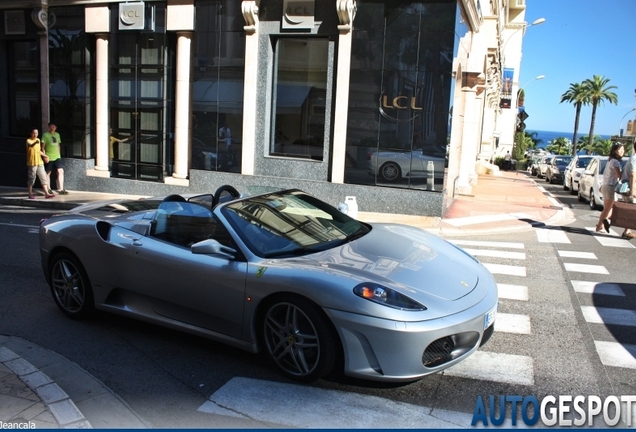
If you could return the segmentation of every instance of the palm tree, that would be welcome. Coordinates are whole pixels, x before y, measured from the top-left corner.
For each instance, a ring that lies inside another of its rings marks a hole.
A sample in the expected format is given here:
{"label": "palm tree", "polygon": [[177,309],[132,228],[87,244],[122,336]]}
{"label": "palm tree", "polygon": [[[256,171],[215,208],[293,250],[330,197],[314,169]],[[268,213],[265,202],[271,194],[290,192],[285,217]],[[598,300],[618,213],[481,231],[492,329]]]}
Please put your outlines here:
{"label": "palm tree", "polygon": [[550,142],[550,144],[545,149],[557,155],[570,154],[571,142],[568,138],[563,137],[559,137]]}
{"label": "palm tree", "polygon": [[594,142],[593,147],[593,151],[598,154],[604,156],[609,155],[613,142],[609,139],[599,139]]}
{"label": "palm tree", "polygon": [[561,97],[560,103],[566,102],[573,103],[576,108],[574,130],[572,141],[573,144],[572,149],[572,155],[575,156],[577,151],[576,147],[580,116],[582,106],[588,104],[586,89],[583,83],[571,83],[569,89]]}
{"label": "palm tree", "polygon": [[578,148],[586,151],[587,154],[592,154],[596,152],[597,145],[596,143],[601,139],[599,135],[595,135],[591,143],[588,136],[583,136],[579,138],[578,143]]}
{"label": "palm tree", "polygon": [[618,97],[612,90],[618,88],[615,86],[608,86],[610,79],[599,75],[594,75],[592,79],[588,79],[584,81],[586,98],[592,106],[592,112],[589,137],[593,137],[594,135],[595,119],[597,106],[601,103],[605,101],[615,104],[618,102]]}

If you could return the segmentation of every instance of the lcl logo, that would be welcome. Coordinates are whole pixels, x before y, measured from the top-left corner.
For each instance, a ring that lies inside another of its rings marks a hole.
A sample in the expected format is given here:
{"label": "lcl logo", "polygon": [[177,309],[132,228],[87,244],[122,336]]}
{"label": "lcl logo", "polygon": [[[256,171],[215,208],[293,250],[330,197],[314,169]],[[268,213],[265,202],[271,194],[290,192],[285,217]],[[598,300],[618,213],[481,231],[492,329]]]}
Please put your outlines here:
{"label": "lcl logo", "polygon": [[144,16],[145,7],[143,2],[138,2],[134,3],[124,3],[120,4],[119,23],[119,30],[125,30],[129,29],[132,30],[144,29],[145,21],[145,14]]}
{"label": "lcl logo", "polygon": [[389,97],[386,95],[382,95],[381,100],[382,108],[394,109],[398,109],[402,110],[410,108],[413,110],[422,110],[422,107],[416,106],[416,97],[401,96],[397,96],[393,98],[391,102],[389,102]]}

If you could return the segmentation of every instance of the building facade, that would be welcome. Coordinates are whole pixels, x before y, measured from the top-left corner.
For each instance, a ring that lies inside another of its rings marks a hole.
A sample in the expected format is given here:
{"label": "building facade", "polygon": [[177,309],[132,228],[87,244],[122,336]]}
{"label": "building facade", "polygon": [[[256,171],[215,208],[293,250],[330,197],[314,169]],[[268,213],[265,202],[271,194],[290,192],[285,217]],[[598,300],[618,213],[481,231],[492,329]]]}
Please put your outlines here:
{"label": "building facade", "polygon": [[6,0],[0,4],[0,83],[5,97],[0,100],[1,185],[21,186],[25,183],[24,141],[34,127],[46,131],[49,120],[55,122],[61,135],[66,189],[141,195],[213,192],[218,185],[231,184],[244,193],[273,188],[301,188],[334,204],[356,195],[360,211],[441,216],[457,193],[470,193],[481,163],[513,147],[517,101],[511,96],[517,89],[526,0],[166,0],[162,1]]}

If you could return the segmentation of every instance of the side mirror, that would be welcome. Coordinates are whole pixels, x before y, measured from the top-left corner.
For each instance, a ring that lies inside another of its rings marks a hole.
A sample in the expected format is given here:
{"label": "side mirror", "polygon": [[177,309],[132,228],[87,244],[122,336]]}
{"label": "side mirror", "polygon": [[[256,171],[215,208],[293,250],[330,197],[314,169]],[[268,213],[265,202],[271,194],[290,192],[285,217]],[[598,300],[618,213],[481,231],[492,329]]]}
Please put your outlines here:
{"label": "side mirror", "polygon": [[229,247],[223,245],[216,240],[212,239],[207,239],[194,244],[191,247],[191,252],[194,254],[219,255],[224,257],[228,259],[235,259],[236,250]]}

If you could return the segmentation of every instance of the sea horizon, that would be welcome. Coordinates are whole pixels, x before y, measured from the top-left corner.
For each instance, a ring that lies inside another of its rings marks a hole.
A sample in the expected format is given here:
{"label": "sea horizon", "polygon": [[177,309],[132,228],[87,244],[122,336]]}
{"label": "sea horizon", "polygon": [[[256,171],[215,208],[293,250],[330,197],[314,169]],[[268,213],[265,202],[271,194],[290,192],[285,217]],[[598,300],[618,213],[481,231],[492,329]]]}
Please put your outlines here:
{"label": "sea horizon", "polygon": [[[529,134],[536,133],[536,139],[541,140],[536,147],[541,148],[545,148],[549,143],[549,142],[561,137],[568,138],[566,139],[572,140],[573,132],[544,131],[540,130],[525,130]],[[579,131],[577,135],[578,139],[582,136],[587,136],[590,131],[583,132]],[[608,135],[598,134],[594,133],[604,139],[608,139],[612,136]]]}

